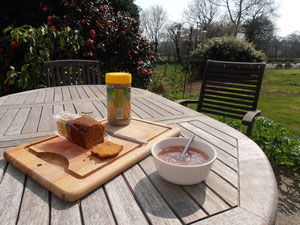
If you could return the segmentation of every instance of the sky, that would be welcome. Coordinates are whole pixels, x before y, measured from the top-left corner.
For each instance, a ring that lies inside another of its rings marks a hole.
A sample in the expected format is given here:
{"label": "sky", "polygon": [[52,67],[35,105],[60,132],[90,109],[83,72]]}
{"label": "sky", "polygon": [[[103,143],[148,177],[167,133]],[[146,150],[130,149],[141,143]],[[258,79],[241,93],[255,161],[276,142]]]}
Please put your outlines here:
{"label": "sky", "polygon": [[[299,13],[300,5],[300,0],[274,0],[279,5],[278,10],[279,17],[275,19],[275,23],[278,29],[277,34],[282,37],[286,36],[296,31],[300,31],[300,11]],[[135,4],[141,7],[143,10],[148,8],[153,5],[159,5],[163,7],[167,11],[169,20],[172,21],[181,21],[183,9],[185,8],[190,0],[135,0]]]}

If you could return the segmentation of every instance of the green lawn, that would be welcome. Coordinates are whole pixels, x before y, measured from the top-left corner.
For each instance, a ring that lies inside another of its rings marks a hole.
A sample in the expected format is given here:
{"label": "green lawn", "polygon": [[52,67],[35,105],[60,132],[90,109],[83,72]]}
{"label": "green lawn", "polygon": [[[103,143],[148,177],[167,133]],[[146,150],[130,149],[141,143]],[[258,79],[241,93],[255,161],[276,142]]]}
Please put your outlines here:
{"label": "green lawn", "polygon": [[265,72],[259,101],[258,108],[262,111],[262,115],[267,117],[282,124],[287,127],[296,130],[300,135],[300,73],[300,69],[284,69],[272,70],[270,69]]}

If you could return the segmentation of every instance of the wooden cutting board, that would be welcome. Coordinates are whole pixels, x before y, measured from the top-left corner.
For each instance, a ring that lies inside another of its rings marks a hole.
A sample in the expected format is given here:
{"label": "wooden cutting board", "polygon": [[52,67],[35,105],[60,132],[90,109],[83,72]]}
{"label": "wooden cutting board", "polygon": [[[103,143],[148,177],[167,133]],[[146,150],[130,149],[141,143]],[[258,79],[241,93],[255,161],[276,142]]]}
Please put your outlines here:
{"label": "wooden cutting board", "polygon": [[178,136],[180,132],[179,128],[134,118],[128,126],[120,127],[114,127],[109,125],[106,119],[99,121],[104,125],[107,130],[120,134],[149,141],[146,145],[139,144],[107,135],[106,139],[118,144],[123,145],[123,149],[118,156],[110,159],[102,160],[92,154],[87,150],[70,142],[64,138],[57,135],[53,135],[39,140],[21,145],[7,150],[4,154],[5,158],[16,167],[38,182],[60,198],[68,202],[76,201],[129,167],[149,154],[151,150],[151,146],[157,141],[167,137]]}

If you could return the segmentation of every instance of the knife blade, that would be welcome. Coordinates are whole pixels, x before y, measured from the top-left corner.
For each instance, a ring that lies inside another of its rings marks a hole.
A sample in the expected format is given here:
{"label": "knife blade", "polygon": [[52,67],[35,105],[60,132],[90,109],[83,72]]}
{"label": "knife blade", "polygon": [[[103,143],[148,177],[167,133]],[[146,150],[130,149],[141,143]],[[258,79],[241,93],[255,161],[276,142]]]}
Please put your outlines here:
{"label": "knife blade", "polygon": [[127,136],[113,133],[113,132],[105,130],[105,132],[109,135],[119,138],[126,140],[132,141],[140,144],[147,144],[148,142],[149,141],[134,138],[132,137]]}

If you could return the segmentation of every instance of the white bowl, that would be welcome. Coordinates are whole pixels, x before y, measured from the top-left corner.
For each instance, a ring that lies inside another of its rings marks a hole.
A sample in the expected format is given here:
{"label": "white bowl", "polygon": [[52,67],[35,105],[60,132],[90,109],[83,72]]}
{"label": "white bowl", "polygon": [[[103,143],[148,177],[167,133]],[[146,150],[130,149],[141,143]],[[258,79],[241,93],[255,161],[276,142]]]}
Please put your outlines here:
{"label": "white bowl", "polygon": [[207,178],[211,169],[213,162],[217,159],[217,154],[215,149],[207,143],[195,140],[192,143],[190,147],[194,148],[208,155],[209,161],[205,163],[197,165],[179,165],[170,163],[163,160],[157,156],[159,152],[163,149],[170,147],[177,146],[185,146],[188,142],[189,138],[172,137],[174,138],[167,138],[157,142],[153,145],[151,150],[156,168],[160,176],[166,180],[172,183],[182,185],[190,185],[197,184],[201,182]]}

